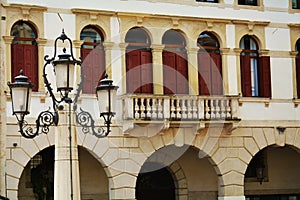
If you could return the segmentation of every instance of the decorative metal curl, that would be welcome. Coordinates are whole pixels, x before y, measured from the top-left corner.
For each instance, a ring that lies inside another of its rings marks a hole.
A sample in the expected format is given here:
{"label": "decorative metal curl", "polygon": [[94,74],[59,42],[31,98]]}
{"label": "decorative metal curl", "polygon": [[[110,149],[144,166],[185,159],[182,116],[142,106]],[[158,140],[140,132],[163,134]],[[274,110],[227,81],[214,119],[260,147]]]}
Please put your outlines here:
{"label": "decorative metal curl", "polygon": [[85,111],[81,108],[80,107],[80,112],[75,112],[76,114],[76,121],[82,128],[82,132],[85,134],[91,133],[93,135],[99,138],[102,138],[107,136],[108,134],[103,128],[99,126],[95,126],[95,122],[94,120],[89,112]]}
{"label": "decorative metal curl", "polygon": [[36,121],[36,131],[34,132],[33,128],[28,126],[28,123],[24,120],[19,121],[19,127],[20,127],[19,131],[23,137],[28,138],[30,139],[35,137],[40,134],[47,134],[49,131],[49,126],[54,125],[52,124],[57,125],[58,121],[58,113],[56,112],[51,112],[48,110],[40,113]]}

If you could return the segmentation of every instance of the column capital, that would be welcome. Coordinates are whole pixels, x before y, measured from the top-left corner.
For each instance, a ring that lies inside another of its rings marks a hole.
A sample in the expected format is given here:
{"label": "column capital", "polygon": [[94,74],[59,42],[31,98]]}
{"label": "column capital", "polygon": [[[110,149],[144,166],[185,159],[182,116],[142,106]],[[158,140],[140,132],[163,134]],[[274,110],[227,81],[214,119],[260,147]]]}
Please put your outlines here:
{"label": "column capital", "polygon": [[230,52],[230,48],[220,48],[220,51],[221,55],[228,55]]}
{"label": "column capital", "polygon": [[164,49],[165,45],[159,44],[152,44],[151,46],[152,52],[160,52]]}
{"label": "column capital", "polygon": [[128,43],[119,43],[119,47],[121,50],[125,50],[128,45]]}
{"label": "column capital", "polygon": [[3,37],[5,44],[11,44],[12,40],[13,42],[14,36],[3,36]]}
{"label": "column capital", "polygon": [[112,49],[115,44],[114,42],[103,42],[104,49],[107,50],[112,50]]}
{"label": "column capital", "polygon": [[187,49],[189,55],[190,54],[197,54],[199,50],[199,48],[197,47],[192,47]]}
{"label": "column capital", "polygon": [[36,39],[38,46],[45,46],[48,40],[44,38],[38,38]]}
{"label": "column capital", "polygon": [[84,42],[84,40],[73,40],[74,47],[77,48],[81,48],[81,46]]}
{"label": "column capital", "polygon": [[234,51],[236,55],[240,55],[240,53],[244,50],[240,48],[234,48],[233,51]]}
{"label": "column capital", "polygon": [[291,51],[289,52],[292,58],[296,58],[296,56],[297,56],[299,52],[297,51]]}
{"label": "column capital", "polygon": [[269,56],[270,51],[265,49],[261,49],[260,51],[259,49],[259,55],[262,56]]}

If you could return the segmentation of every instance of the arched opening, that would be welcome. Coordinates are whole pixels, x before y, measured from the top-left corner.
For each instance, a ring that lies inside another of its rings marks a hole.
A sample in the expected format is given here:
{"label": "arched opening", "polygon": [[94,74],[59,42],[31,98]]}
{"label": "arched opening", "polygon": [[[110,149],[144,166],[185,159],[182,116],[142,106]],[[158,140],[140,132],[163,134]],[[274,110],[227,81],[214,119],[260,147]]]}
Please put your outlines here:
{"label": "arched opening", "polygon": [[287,200],[285,199],[300,200],[300,171],[299,173],[300,157],[299,152],[298,152],[290,146],[281,147],[275,146],[270,146],[260,151],[260,152],[255,155],[248,166],[245,176],[245,195],[247,200]]}
{"label": "arched opening", "polygon": [[105,74],[106,69],[105,60],[105,53],[103,45],[104,37],[103,33],[96,27],[91,25],[84,27],[80,34],[80,40],[83,40],[84,42],[81,47],[81,57],[83,61],[82,65],[84,70],[84,83],[82,91],[86,94],[95,94],[95,88],[98,84],[99,80],[103,79]]}
{"label": "arched opening", "polygon": [[23,172],[21,176],[18,188],[18,200],[54,200],[54,145],[43,150],[34,156],[25,167]]}
{"label": "arched opening", "polygon": [[34,84],[33,91],[38,91],[38,48],[36,40],[37,36],[37,33],[33,25],[28,22],[22,21],[17,21],[12,27],[10,35],[15,37],[14,38],[11,45],[11,79],[13,83],[15,77],[20,74],[20,70],[22,69],[24,73],[30,80]]}
{"label": "arched opening", "polygon": [[144,29],[139,27],[136,27],[129,30],[126,35],[125,40],[128,45],[126,49],[126,87],[127,93],[136,93],[153,94],[153,83],[152,60],[152,52],[150,47],[151,43],[149,36]]}
{"label": "arched opening", "polygon": [[199,35],[197,42],[197,46],[199,47],[198,54],[198,70],[199,74],[198,78],[199,86],[199,95],[222,95],[223,93],[222,67],[221,54],[220,55],[219,43],[216,37],[212,33],[208,32],[204,32]]}
{"label": "arched opening", "polygon": [[137,200],[175,200],[175,186],[173,178],[170,172],[167,167],[163,167],[158,163],[154,163],[148,162],[143,165],[142,170],[146,168],[158,168],[158,170],[152,171],[151,170],[146,172],[140,173],[137,178],[136,191],[136,196]]}
{"label": "arched opening", "polygon": [[188,71],[188,65],[186,48],[186,42],[184,37],[179,31],[171,29],[165,32],[162,39],[162,43],[165,47],[162,53],[163,61],[163,70],[164,94],[189,94]]}
{"label": "arched opening", "polygon": [[[212,165],[207,157],[199,157],[199,149],[185,145],[181,147],[177,147],[174,145],[170,145],[159,149],[148,158],[142,167],[138,176],[136,187],[136,198],[142,200],[150,198],[148,199],[174,199],[178,200],[185,199],[198,199],[213,200],[217,199],[218,187],[218,177]],[[157,179],[151,182],[157,186],[147,186],[147,188],[154,188],[158,187],[156,191],[152,191],[151,193],[157,196],[146,195],[142,195],[141,187],[144,188],[142,181],[147,183],[154,178]],[[164,180],[164,184],[168,183],[169,187],[165,187],[165,191],[160,191],[159,187]],[[170,198],[164,197],[169,194]],[[170,177],[171,174],[172,180]]]}
{"label": "arched opening", "polygon": [[95,157],[88,151],[84,148],[79,146],[78,150],[79,160],[80,185],[81,193],[81,199],[100,199],[102,200],[109,199],[109,192],[108,179],[103,167]]}
{"label": "arched opening", "polygon": [[298,53],[297,52],[296,59],[296,74],[297,90],[297,96],[299,100],[300,98],[300,38],[299,38],[296,43],[296,48],[295,48]]}
{"label": "arched opening", "polygon": [[242,92],[243,97],[271,97],[271,86],[270,63],[270,56],[260,56],[258,51],[259,47],[255,39],[252,36],[246,35],[240,40],[240,47],[242,50],[240,57],[241,80]]}

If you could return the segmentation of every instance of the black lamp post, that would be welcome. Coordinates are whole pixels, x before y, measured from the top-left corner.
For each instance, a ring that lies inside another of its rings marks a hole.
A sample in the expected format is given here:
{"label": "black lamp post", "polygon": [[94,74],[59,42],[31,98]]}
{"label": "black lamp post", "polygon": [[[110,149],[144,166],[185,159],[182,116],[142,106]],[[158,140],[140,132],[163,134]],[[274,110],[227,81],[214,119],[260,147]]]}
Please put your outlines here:
{"label": "black lamp post", "polygon": [[[29,114],[30,102],[33,85],[23,73],[21,69],[20,75],[16,77],[14,83],[8,83],[11,95],[13,115],[15,115],[18,121],[21,135],[26,138],[33,138],[42,133],[47,134],[49,131],[49,126],[58,124],[59,119],[58,110],[62,109],[61,105],[62,101],[69,104],[74,103],[73,109],[76,114],[76,122],[83,127],[83,133],[90,133],[98,137],[106,137],[110,132],[111,119],[115,114],[113,105],[115,104],[116,91],[118,87],[113,85],[111,80],[106,78],[100,81],[100,84],[96,87],[97,95],[100,111],[100,117],[104,118],[106,130],[99,126],[95,127],[95,122],[92,118],[91,114],[81,109],[77,111],[77,101],[81,92],[84,80],[84,68],[81,61],[74,58],[73,53],[72,41],[65,34],[63,30],[62,33],[55,41],[54,46],[54,56],[50,60],[48,55],[44,56],[45,63],[43,71],[44,84],[52,100],[53,105],[52,106],[53,111],[48,110],[40,113],[36,122],[36,128],[35,132],[30,126],[26,128],[27,124],[25,120],[25,115]],[[57,99],[47,78],[46,67],[52,65],[56,78],[56,83],[57,91],[60,95],[60,99]],[[81,69],[81,80],[74,99],[69,98],[69,93],[73,90],[74,82],[74,71],[78,65]],[[66,39],[69,43],[69,48],[70,54],[66,53],[66,49],[63,47],[63,54],[58,55],[56,60],[57,47],[57,43],[59,40],[64,43]]]}

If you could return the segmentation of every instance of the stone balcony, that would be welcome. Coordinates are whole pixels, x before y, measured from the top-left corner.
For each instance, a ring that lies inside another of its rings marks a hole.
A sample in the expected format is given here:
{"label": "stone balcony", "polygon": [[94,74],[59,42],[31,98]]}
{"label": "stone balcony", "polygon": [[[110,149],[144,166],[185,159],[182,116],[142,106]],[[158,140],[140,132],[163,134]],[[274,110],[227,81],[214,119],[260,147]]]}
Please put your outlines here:
{"label": "stone balcony", "polygon": [[123,110],[122,115],[124,123],[123,128],[125,132],[130,129],[132,129],[138,124],[164,124],[164,128],[168,128],[172,125],[180,124],[191,125],[196,125],[199,129],[204,128],[209,124],[220,124],[232,127],[235,123],[239,121],[238,110],[238,97],[224,96],[185,96],[149,95],[125,95],[121,97]]}

